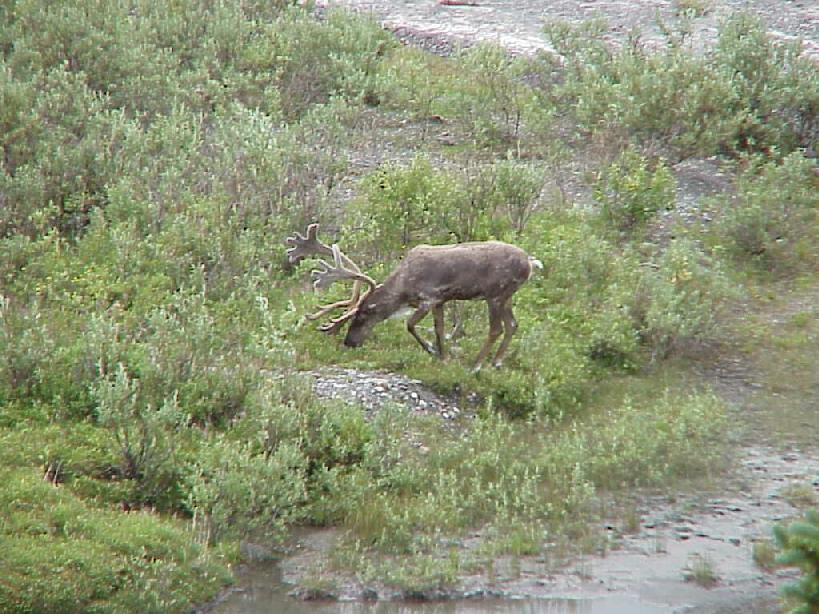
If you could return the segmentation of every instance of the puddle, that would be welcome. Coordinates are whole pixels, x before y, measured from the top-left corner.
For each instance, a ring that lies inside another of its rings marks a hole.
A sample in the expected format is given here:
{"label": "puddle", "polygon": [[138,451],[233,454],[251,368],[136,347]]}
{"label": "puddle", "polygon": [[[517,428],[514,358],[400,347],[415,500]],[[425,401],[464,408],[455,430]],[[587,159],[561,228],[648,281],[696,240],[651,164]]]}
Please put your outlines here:
{"label": "puddle", "polygon": [[514,599],[508,600],[482,599],[436,602],[385,602],[301,601],[288,596],[289,587],[282,584],[280,571],[277,565],[255,567],[242,573],[240,580],[242,588],[232,591],[216,604],[204,610],[209,614],[463,614],[662,614],[670,612],[667,606],[654,604],[637,596],[617,595],[588,598],[579,597],[575,598]]}

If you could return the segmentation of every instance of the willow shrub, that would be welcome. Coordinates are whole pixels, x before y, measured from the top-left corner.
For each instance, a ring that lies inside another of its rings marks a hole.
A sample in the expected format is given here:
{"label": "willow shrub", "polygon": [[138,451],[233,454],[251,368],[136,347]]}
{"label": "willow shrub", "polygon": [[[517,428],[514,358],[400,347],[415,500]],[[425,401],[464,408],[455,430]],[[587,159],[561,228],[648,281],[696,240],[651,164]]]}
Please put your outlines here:
{"label": "willow shrub", "polygon": [[716,222],[715,232],[710,234],[709,240],[716,249],[726,252],[737,262],[750,262],[760,269],[782,273],[799,271],[816,263],[819,259],[813,233],[817,220],[817,192],[819,184],[815,163],[800,152],[794,152],[780,161],[774,160],[767,161],[755,160],[738,179],[736,195],[726,203],[712,202],[722,214]]}
{"label": "willow shrub", "polygon": [[800,42],[783,43],[773,40],[760,19],[747,13],[735,13],[721,24],[717,44],[703,53],[686,48],[673,38],[665,50],[648,50],[635,38],[616,50],[604,40],[605,26],[594,21],[577,28],[560,22],[547,25],[546,33],[555,49],[566,58],[565,81],[554,91],[557,98],[572,104],[573,116],[583,130],[592,133],[623,136],[627,140],[654,147],[660,142],[681,158],[699,154],[768,152],[775,149],[788,153],[799,147],[811,146],[815,137],[819,107],[819,74],[813,61],[801,54]]}
{"label": "willow shrub", "polygon": [[673,209],[676,198],[675,191],[676,183],[668,167],[661,161],[652,164],[633,147],[629,147],[611,164],[599,172],[593,190],[594,198],[600,207],[600,213],[606,223],[618,231],[631,234],[644,227],[659,211]]}

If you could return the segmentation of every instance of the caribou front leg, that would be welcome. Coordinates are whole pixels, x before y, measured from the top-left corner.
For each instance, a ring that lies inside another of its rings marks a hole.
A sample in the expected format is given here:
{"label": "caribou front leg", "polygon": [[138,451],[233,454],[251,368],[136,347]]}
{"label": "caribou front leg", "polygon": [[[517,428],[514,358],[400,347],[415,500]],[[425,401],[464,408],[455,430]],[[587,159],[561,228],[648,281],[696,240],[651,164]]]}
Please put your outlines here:
{"label": "caribou front leg", "polygon": [[438,354],[442,360],[446,360],[446,351],[444,343],[445,339],[444,324],[444,309],[443,304],[438,304],[432,308],[433,313]]}
{"label": "caribou front leg", "polygon": [[407,330],[416,340],[426,352],[433,355],[437,355],[436,349],[422,338],[416,331],[415,326],[429,313],[431,306],[427,304],[423,304],[407,319]]}

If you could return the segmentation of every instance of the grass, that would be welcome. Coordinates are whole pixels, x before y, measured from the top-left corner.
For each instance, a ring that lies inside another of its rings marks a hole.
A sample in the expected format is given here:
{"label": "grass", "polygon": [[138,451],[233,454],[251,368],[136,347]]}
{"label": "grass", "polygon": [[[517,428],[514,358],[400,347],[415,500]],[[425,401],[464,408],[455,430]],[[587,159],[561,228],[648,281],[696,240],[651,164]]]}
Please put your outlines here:
{"label": "grass", "polygon": [[786,284],[778,284],[755,290],[755,303],[727,325],[727,331],[735,331],[735,341],[741,348],[744,362],[750,369],[754,393],[750,400],[755,410],[748,418],[749,429],[766,434],[767,438],[777,444],[787,442],[809,446],[819,435],[819,428],[811,417],[814,393],[819,382],[815,365],[819,357],[819,319],[815,304],[815,287],[804,287],[804,278]]}
{"label": "grass", "polygon": [[783,488],[780,492],[781,497],[790,504],[798,509],[803,510],[816,507],[819,500],[813,485],[810,481],[803,483],[793,483]]}
{"label": "grass", "polygon": [[[571,425],[517,425],[489,417],[475,424],[471,431],[451,433],[418,430],[428,453],[418,458],[383,449],[378,455],[404,459],[380,478],[392,488],[369,496],[368,504],[347,517],[348,535],[337,548],[336,560],[371,570],[370,574],[383,582],[400,577],[404,589],[414,580],[418,591],[447,577],[445,561],[451,558],[452,548],[457,548],[459,564],[468,567],[480,566],[485,557],[528,556],[598,550],[601,538],[589,523],[596,519],[593,502],[597,490],[613,491],[644,486],[659,486],[679,478],[706,475],[721,463],[722,406],[713,398],[693,396],[678,402],[667,399],[641,406],[632,403],[609,410],[606,414]],[[482,527],[479,541],[458,541],[455,546],[440,537],[446,535],[462,540],[476,527]],[[383,432],[376,440],[393,440],[398,447],[405,444]]]}
{"label": "grass", "polygon": [[777,554],[777,550],[773,540],[769,538],[762,538],[754,541],[752,549],[752,556],[755,564],[761,569],[767,572],[775,570],[777,566],[776,560]]}
{"label": "grass", "polygon": [[719,580],[716,570],[711,559],[706,554],[695,553],[690,557],[689,562],[684,571],[684,576],[686,580],[694,583],[704,588],[712,588],[718,584]]}
{"label": "grass", "polygon": [[112,509],[99,508],[73,494],[69,489],[55,487],[28,469],[4,469],[0,475],[5,485],[0,502],[0,568],[4,568],[4,580],[0,589],[0,611],[83,612],[100,602],[107,602],[110,612],[129,612],[138,604],[145,609],[157,608],[171,612],[186,611],[231,581],[230,559],[192,544],[186,524],[145,511],[125,514]]}

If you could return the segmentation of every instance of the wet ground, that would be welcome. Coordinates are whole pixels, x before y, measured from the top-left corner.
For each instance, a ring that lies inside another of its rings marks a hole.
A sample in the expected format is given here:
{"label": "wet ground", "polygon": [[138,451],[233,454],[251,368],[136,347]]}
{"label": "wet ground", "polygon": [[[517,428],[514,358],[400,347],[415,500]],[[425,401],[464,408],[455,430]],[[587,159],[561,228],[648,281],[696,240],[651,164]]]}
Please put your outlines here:
{"label": "wet ground", "polygon": [[[354,578],[333,577],[332,601],[302,601],[288,596],[308,579],[315,579],[316,568],[338,535],[333,529],[303,532],[296,547],[279,565],[261,564],[243,569],[238,586],[212,610],[221,614],[249,614],[299,612],[366,614],[406,614],[512,612],[593,614],[699,612],[726,613],[776,612],[778,588],[795,577],[794,570],[762,570],[754,560],[754,546],[769,541],[773,524],[797,516],[804,500],[819,500],[819,452],[814,445],[808,449],[775,447],[759,443],[743,447],[736,471],[716,491],[670,496],[640,498],[638,525],[631,531],[605,524],[598,528],[608,536],[606,551],[577,558],[563,566],[541,557],[498,558],[493,575],[462,576],[458,585],[440,595],[448,600],[419,603],[402,602],[400,593],[380,587],[360,585]],[[316,393],[363,404],[367,411],[377,411],[379,402],[400,403],[419,413],[437,412],[441,419],[456,424],[470,419],[468,409],[454,419],[452,402],[425,389],[416,381],[379,372],[337,370],[326,380],[316,379]],[[726,382],[738,399],[754,396],[748,381],[733,379]]]}

